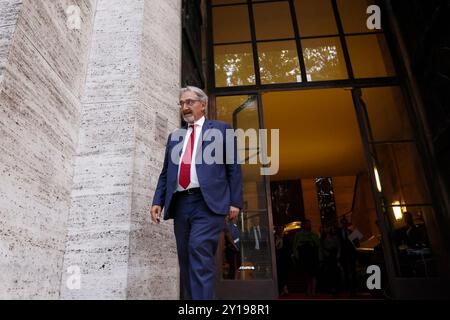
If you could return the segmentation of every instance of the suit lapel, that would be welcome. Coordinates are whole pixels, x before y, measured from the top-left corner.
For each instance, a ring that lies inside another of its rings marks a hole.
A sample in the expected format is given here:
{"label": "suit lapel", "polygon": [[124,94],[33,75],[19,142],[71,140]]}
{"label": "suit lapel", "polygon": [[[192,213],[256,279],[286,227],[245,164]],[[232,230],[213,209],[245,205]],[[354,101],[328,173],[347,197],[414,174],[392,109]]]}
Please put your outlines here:
{"label": "suit lapel", "polygon": [[[175,167],[175,170],[171,171],[174,174],[167,178],[175,184],[176,184],[177,177],[179,165],[181,160],[182,149],[182,147],[178,153],[178,160],[176,163],[172,162],[172,158],[171,157],[173,148],[181,142],[181,146],[183,146],[185,135],[181,135],[181,133],[177,131],[173,134],[175,134],[179,137],[180,137],[178,141],[176,140],[172,141],[172,143],[171,147],[169,151],[169,160],[171,164]],[[184,130],[188,129],[185,127],[181,128],[177,130]]]}
{"label": "suit lapel", "polygon": [[209,136],[211,132],[212,131],[207,129],[213,129],[213,123],[209,120],[205,120],[204,124],[202,128],[202,141],[206,141]]}
{"label": "suit lapel", "polygon": [[199,140],[195,153],[196,159],[196,166],[204,161],[201,159],[203,152],[203,145],[205,140],[207,140],[210,134],[211,130],[208,129],[214,128],[213,127],[213,123],[209,120],[205,119],[205,121],[202,127],[201,137],[200,135]]}

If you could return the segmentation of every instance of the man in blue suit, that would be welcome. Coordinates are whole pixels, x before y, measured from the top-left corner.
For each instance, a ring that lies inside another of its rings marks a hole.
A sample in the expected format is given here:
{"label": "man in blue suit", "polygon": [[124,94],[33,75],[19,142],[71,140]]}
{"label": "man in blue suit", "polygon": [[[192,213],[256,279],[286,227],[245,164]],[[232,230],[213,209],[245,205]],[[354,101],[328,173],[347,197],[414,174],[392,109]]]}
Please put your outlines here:
{"label": "man in blue suit", "polygon": [[[237,160],[236,144],[234,139],[231,147],[227,135],[227,130],[231,129],[228,124],[218,121],[207,120],[204,115],[208,104],[208,97],[201,89],[194,87],[187,87],[180,90],[180,112],[188,126],[177,130],[170,135],[168,139],[163,167],[158,182],[154,196],[151,211],[151,215],[153,223],[160,223],[161,211],[164,207],[164,220],[173,218],[180,272],[181,297],[187,299],[214,299],[215,255],[221,233],[224,228],[224,221],[227,214],[231,220],[236,217],[242,207],[242,179],[241,170]],[[205,149],[211,150],[212,142],[216,148],[210,153],[221,161],[212,162],[204,160]],[[217,139],[217,132],[221,135],[221,139]],[[221,142],[217,149],[217,141]],[[228,161],[231,155],[233,161]]]}

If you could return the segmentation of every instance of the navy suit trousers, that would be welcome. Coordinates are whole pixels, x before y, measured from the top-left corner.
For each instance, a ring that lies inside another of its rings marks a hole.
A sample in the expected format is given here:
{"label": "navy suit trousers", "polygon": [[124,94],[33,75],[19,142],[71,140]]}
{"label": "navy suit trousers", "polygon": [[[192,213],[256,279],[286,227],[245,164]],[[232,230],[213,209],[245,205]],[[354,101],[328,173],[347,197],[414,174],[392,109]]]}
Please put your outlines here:
{"label": "navy suit trousers", "polygon": [[224,220],[225,216],[216,214],[211,211],[206,204],[201,193],[199,192],[192,194],[183,193],[181,194],[175,192],[171,210],[174,214],[174,231],[176,239],[180,273],[181,298],[185,299],[202,300],[210,300],[215,298],[214,289],[216,267],[215,260],[215,254],[217,250],[219,239],[224,227]]}

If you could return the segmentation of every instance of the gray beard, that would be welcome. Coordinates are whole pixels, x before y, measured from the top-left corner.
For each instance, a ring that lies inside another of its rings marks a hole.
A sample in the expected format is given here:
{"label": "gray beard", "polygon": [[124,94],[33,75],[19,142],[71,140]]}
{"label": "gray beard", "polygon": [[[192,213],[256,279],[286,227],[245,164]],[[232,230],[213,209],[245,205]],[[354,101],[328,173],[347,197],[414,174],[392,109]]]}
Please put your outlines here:
{"label": "gray beard", "polygon": [[193,124],[195,122],[194,117],[195,116],[184,116],[183,114],[183,120],[189,124]]}

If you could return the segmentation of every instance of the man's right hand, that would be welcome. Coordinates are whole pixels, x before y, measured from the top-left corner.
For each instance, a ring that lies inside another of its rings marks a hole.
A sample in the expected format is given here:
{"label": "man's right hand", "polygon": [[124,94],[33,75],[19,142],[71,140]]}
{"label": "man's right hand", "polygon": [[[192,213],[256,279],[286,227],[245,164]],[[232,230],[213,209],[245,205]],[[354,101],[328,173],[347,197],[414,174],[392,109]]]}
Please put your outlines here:
{"label": "man's right hand", "polygon": [[160,223],[161,213],[162,209],[161,206],[157,205],[153,205],[151,209],[151,218],[153,223],[158,224]]}

